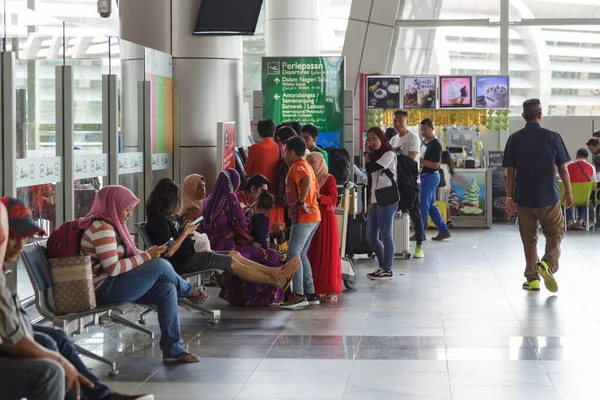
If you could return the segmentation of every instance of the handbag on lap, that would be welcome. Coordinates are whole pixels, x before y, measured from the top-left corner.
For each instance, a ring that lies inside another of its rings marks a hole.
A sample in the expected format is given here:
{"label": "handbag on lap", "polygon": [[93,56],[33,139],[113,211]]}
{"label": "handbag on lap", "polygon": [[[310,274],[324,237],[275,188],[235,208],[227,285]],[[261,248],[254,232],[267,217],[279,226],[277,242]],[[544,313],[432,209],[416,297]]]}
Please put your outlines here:
{"label": "handbag on lap", "polygon": [[57,314],[64,314],[84,312],[96,309],[96,301],[93,280],[92,264],[90,256],[77,256],[75,257],[49,259],[54,301]]}

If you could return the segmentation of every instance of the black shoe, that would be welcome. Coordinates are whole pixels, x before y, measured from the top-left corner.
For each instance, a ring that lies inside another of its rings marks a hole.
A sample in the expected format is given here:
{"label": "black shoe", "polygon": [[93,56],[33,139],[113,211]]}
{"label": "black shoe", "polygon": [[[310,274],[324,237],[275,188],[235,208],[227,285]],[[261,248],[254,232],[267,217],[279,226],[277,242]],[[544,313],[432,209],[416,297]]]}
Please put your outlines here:
{"label": "black shoe", "polygon": [[317,294],[309,294],[305,296],[310,306],[311,305],[318,305],[320,304],[319,297]]}
{"label": "black shoe", "polygon": [[368,274],[367,273],[367,277],[372,280],[391,280],[393,277],[393,273],[390,269],[390,271],[380,268],[379,268],[372,273]]}
{"label": "black shoe", "polygon": [[295,293],[292,293],[288,299],[281,304],[280,303],[280,308],[287,309],[294,309],[308,306],[309,304],[305,296],[303,295],[299,295]]}
{"label": "black shoe", "polygon": [[440,233],[435,237],[431,239],[434,241],[442,241],[451,238],[451,236],[452,236],[450,232],[446,233]]}

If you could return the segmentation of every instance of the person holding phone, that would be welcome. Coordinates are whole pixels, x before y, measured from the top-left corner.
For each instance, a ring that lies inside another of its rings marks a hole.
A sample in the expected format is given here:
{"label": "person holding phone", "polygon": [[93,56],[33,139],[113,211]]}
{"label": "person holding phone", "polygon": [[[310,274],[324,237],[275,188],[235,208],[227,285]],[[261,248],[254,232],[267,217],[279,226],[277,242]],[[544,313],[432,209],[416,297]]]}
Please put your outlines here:
{"label": "person holding phone", "polygon": [[204,295],[191,284],[182,279],[174,270],[170,263],[161,257],[167,250],[166,246],[154,246],[144,252],[137,249],[127,228],[126,224],[139,200],[130,190],[122,186],[105,186],[97,194],[90,212],[83,218],[79,220],[79,228],[84,231],[81,241],[81,254],[91,256],[97,304],[106,304],[121,302],[137,302],[158,307],[158,319],[161,332],[160,348],[163,354],[163,363],[199,363],[199,357],[184,350],[179,321],[178,297],[185,297],[196,303],[203,301]]}
{"label": "person holding phone", "polygon": [[219,270],[226,271],[248,282],[267,284],[282,288],[289,284],[294,273],[299,265],[299,259],[291,259],[283,268],[270,268],[246,259],[238,251],[230,251],[226,254],[211,252],[196,252],[190,236],[195,232],[198,226],[189,222],[184,225],[181,231],[178,230],[173,218],[179,200],[178,187],[170,178],[165,178],[158,181],[148,198],[146,204],[146,213],[147,217],[146,230],[150,239],[154,243],[162,243],[170,238],[176,238],[170,248],[164,252],[164,256],[173,266],[176,272],[182,275],[209,270]]}

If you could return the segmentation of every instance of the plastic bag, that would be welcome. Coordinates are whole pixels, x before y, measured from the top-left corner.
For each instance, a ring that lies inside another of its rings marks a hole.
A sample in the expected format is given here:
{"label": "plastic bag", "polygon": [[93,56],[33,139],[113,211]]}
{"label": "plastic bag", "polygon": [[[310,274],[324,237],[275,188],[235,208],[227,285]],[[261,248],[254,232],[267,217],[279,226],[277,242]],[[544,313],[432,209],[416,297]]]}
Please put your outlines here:
{"label": "plastic bag", "polygon": [[194,243],[194,247],[196,252],[210,252],[211,250],[210,241],[207,235],[203,233],[200,233],[195,231],[192,235],[192,238],[191,238]]}

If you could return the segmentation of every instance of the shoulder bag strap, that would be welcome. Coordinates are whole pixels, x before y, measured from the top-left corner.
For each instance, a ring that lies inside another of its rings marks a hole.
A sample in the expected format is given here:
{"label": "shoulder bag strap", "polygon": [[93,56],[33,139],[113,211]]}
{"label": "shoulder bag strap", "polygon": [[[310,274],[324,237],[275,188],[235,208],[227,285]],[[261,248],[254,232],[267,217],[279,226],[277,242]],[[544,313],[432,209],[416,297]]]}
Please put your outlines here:
{"label": "shoulder bag strap", "polygon": [[588,182],[590,182],[592,180],[589,176],[585,170],[577,160],[575,163],[577,163],[576,164],[585,176]]}

